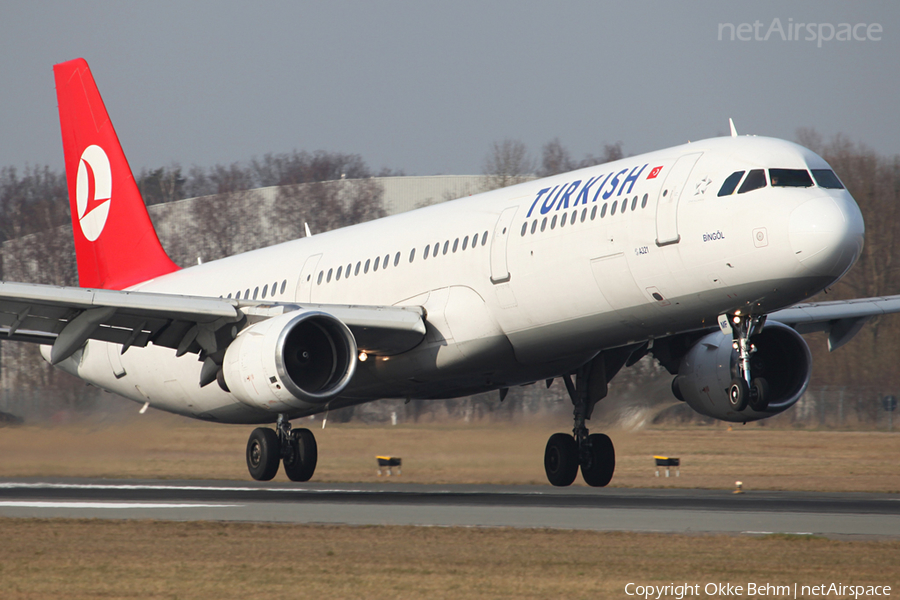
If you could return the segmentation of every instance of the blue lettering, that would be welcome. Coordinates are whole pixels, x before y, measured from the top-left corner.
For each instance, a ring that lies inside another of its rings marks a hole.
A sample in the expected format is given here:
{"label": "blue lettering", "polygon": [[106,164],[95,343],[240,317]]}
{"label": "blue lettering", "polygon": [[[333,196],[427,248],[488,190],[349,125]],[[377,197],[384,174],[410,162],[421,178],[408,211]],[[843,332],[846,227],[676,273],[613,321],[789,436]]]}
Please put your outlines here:
{"label": "blue lettering", "polygon": [[603,175],[592,178],[590,178],[585,184],[580,191],[572,207],[576,207],[580,204],[588,204],[588,196],[590,188],[596,181],[600,179]]}
{"label": "blue lettering", "polygon": [[569,199],[571,195],[574,191],[581,184],[581,180],[577,180],[569,185],[556,207],[556,210],[560,210],[561,207],[567,209],[569,205]]}
{"label": "blue lettering", "polygon": [[611,173],[606,176],[606,178],[603,183],[599,186],[592,200],[592,202],[596,202],[601,191],[609,179],[612,175],[612,173]]}
{"label": "blue lettering", "polygon": [[[556,186],[548,195],[546,199],[542,205],[540,212],[542,215],[547,213],[552,209],[555,202],[562,192],[565,185],[561,186]],[[553,192],[557,190],[558,187],[560,189],[556,193],[556,197],[553,197]]]}
{"label": "blue lettering", "polygon": [[[621,187],[617,195],[621,195],[626,185],[630,182],[632,184],[629,188],[628,193],[630,194],[636,181],[644,169],[646,168],[647,164],[644,164],[638,171],[637,167],[633,168],[629,174],[623,182]],[[638,173],[635,173],[636,169]]]}
{"label": "blue lettering", "polygon": [[534,202],[528,212],[526,218],[530,217],[535,207],[539,201],[542,196],[550,190],[550,188],[544,188],[538,192],[537,196]]}
{"label": "blue lettering", "polygon": [[603,194],[603,199],[606,200],[611,196],[612,196],[618,186],[619,179],[621,175],[625,174],[629,170],[624,169],[616,174],[611,183],[611,189],[607,191],[607,192]]}

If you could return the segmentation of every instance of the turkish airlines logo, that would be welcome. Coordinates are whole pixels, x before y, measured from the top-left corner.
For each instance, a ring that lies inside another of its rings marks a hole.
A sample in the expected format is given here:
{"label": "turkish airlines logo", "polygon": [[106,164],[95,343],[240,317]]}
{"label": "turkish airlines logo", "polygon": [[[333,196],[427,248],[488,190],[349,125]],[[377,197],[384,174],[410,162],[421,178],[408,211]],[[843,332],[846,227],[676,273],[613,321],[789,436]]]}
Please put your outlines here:
{"label": "turkish airlines logo", "polygon": [[99,237],[103,230],[108,217],[110,207],[112,179],[109,160],[103,149],[95,145],[86,147],[80,159],[77,173],[76,188],[76,203],[79,222],[82,231],[87,240],[94,241]]}

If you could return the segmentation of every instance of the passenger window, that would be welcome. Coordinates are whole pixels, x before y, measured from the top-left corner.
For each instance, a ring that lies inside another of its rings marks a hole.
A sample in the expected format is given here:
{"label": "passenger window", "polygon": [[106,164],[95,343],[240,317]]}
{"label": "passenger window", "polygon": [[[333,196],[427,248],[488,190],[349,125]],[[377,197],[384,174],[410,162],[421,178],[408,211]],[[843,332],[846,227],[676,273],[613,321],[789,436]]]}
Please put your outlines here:
{"label": "passenger window", "polygon": [[435,244],[433,248],[432,257],[437,257],[440,248],[440,244],[439,242]]}
{"label": "passenger window", "polygon": [[584,208],[582,211],[580,220],[582,223],[585,222],[587,214],[587,208]]}
{"label": "passenger window", "polygon": [[383,265],[382,268],[384,269],[388,268],[389,264],[390,256],[389,254],[386,254],[383,261]]}
{"label": "passenger window", "polygon": [[813,169],[812,174],[819,186],[828,189],[844,189],[843,185],[832,170],[828,169]]}
{"label": "passenger window", "polygon": [[394,264],[395,267],[398,266],[400,260],[401,254],[399,251],[395,253]]}
{"label": "passenger window", "polygon": [[317,281],[317,285],[321,285],[323,278],[323,271],[320,271],[318,275]]}
{"label": "passenger window", "polygon": [[551,221],[550,228],[551,230],[555,229],[555,228],[557,221],[557,215],[554,215]]}
{"label": "passenger window", "polygon": [[333,269],[330,268],[327,273],[326,279],[326,283],[330,283],[331,279],[332,281]]}
{"label": "passenger window", "polygon": [[373,272],[377,272],[377,271],[379,268],[380,261],[380,257],[376,257],[373,267]]}
{"label": "passenger window", "polygon": [[568,215],[564,214],[563,214],[560,220],[560,227],[564,227],[566,224],[568,217]]}
{"label": "passenger window", "polygon": [[409,261],[411,264],[414,260],[415,256],[415,248],[413,248],[410,252]]}
{"label": "passenger window", "polygon": [[638,196],[635,196],[632,201],[631,208],[632,212],[633,211],[636,209],[637,205]]}
{"label": "passenger window", "polygon": [[337,269],[335,280],[340,280],[342,274],[343,268],[342,266],[339,266],[338,271]]}
{"label": "passenger window", "polygon": [[429,254],[431,246],[429,243],[425,248],[423,256],[423,260],[427,260],[427,259],[429,256]]}
{"label": "passenger window", "polygon": [[348,264],[345,273],[345,278],[349,278],[350,277],[352,264]]}
{"label": "passenger window", "polygon": [[[271,295],[273,298],[276,294],[277,288],[277,282],[276,282],[272,284],[271,289]],[[308,282],[311,276],[309,274],[307,277]]]}
{"label": "passenger window", "polygon": [[[463,240],[462,249],[464,251],[466,250],[468,242],[469,237],[465,236]],[[523,224],[523,236],[527,227],[527,222]]]}
{"label": "passenger window", "polygon": [[483,234],[481,242],[481,244],[483,247],[486,243],[488,237],[488,233],[486,230]]}
{"label": "passenger window", "polygon": [[371,259],[367,259],[364,266],[364,274],[366,274],[368,273],[371,261]]}
{"label": "passenger window", "polygon": [[268,289],[268,284],[266,284],[263,289],[262,294],[262,298],[265,299],[267,295]]}
{"label": "passenger window", "polygon": [[607,212],[608,204],[604,203],[601,209],[600,214],[601,219],[605,217]]}
{"label": "passenger window", "polygon": [[231,299],[232,298],[232,294],[230,293],[228,293],[227,298],[227,299]]}
{"label": "passenger window", "polygon": [[521,234],[519,234],[523,237],[525,236],[527,229],[527,222],[524,222],[521,230]]}
{"label": "passenger window", "polygon": [[[530,232],[532,234],[534,234],[536,230],[537,224],[537,219],[535,219],[532,224]],[[473,248],[475,243],[477,243],[477,235],[476,237],[473,241]]]}
{"label": "passenger window", "polygon": [[241,293],[239,290],[235,295],[235,299],[240,300],[241,298]]}
{"label": "passenger window", "polygon": [[764,169],[754,169],[749,172],[738,192],[740,194],[766,187],[767,184]]}
{"label": "passenger window", "polygon": [[649,194],[645,193],[641,201],[641,209],[646,208],[648,201],[648,195]]}
{"label": "passenger window", "polygon": [[250,297],[250,292],[249,288],[245,290],[244,297],[245,299],[249,299]]}
{"label": "passenger window", "polygon": [[281,294],[284,294],[287,281],[286,280],[283,280],[281,287]]}
{"label": "passenger window", "polygon": [[719,197],[727,196],[732,194],[746,171],[741,170],[733,173],[726,178],[717,195]]}
{"label": "passenger window", "polygon": [[449,241],[445,241],[443,247],[443,249],[442,254],[445,255],[447,254],[449,247]]}
{"label": "passenger window", "polygon": [[455,253],[456,253],[458,248],[459,242],[459,238],[456,238],[454,241],[452,248],[452,252]]}
{"label": "passenger window", "polygon": [[577,210],[578,209],[574,210],[571,216],[570,223],[570,225],[574,225],[576,221],[577,215]]}
{"label": "passenger window", "polygon": [[478,234],[476,233],[472,238],[472,247],[474,248],[477,246],[478,242]]}
{"label": "passenger window", "polygon": [[544,217],[541,223],[540,230],[542,232],[544,232],[546,228],[547,224],[547,219],[548,218]]}
{"label": "passenger window", "polygon": [[254,290],[253,294],[253,298],[255,301],[258,297],[259,291],[259,287],[257,286]]}
{"label": "passenger window", "polygon": [[597,207],[595,204],[592,208],[590,217],[592,221],[596,219],[595,218],[597,213]]}
{"label": "passenger window", "polygon": [[618,201],[614,201],[611,207],[610,214],[611,215],[615,215],[618,203]]}
{"label": "passenger window", "polygon": [[804,169],[774,169],[769,169],[769,176],[773,187],[813,187],[812,177],[811,179],[809,172]]}
{"label": "passenger window", "polygon": [[354,273],[355,276],[358,276],[361,266],[361,261],[358,261],[355,268]]}

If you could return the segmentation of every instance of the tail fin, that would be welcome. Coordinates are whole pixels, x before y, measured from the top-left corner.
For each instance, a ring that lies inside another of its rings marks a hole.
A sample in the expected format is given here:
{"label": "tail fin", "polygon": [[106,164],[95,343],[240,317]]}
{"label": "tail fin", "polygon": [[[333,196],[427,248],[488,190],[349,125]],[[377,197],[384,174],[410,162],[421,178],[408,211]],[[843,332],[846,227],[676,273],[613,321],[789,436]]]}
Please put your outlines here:
{"label": "tail fin", "polygon": [[161,246],[127,161],[86,61],[82,59],[74,59],[54,66],[79,280],[79,286],[110,289],[122,289],[158,276],[178,270]]}

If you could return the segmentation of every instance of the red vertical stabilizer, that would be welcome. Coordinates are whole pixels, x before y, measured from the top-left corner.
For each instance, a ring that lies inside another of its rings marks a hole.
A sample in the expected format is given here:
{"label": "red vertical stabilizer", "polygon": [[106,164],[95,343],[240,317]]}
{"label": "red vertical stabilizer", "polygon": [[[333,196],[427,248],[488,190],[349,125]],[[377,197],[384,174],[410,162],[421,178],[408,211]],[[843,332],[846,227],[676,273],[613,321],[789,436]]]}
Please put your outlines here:
{"label": "red vertical stabilizer", "polygon": [[179,269],[162,248],[88,65],[84,59],[76,59],[53,66],[57,93],[80,287],[122,289]]}

